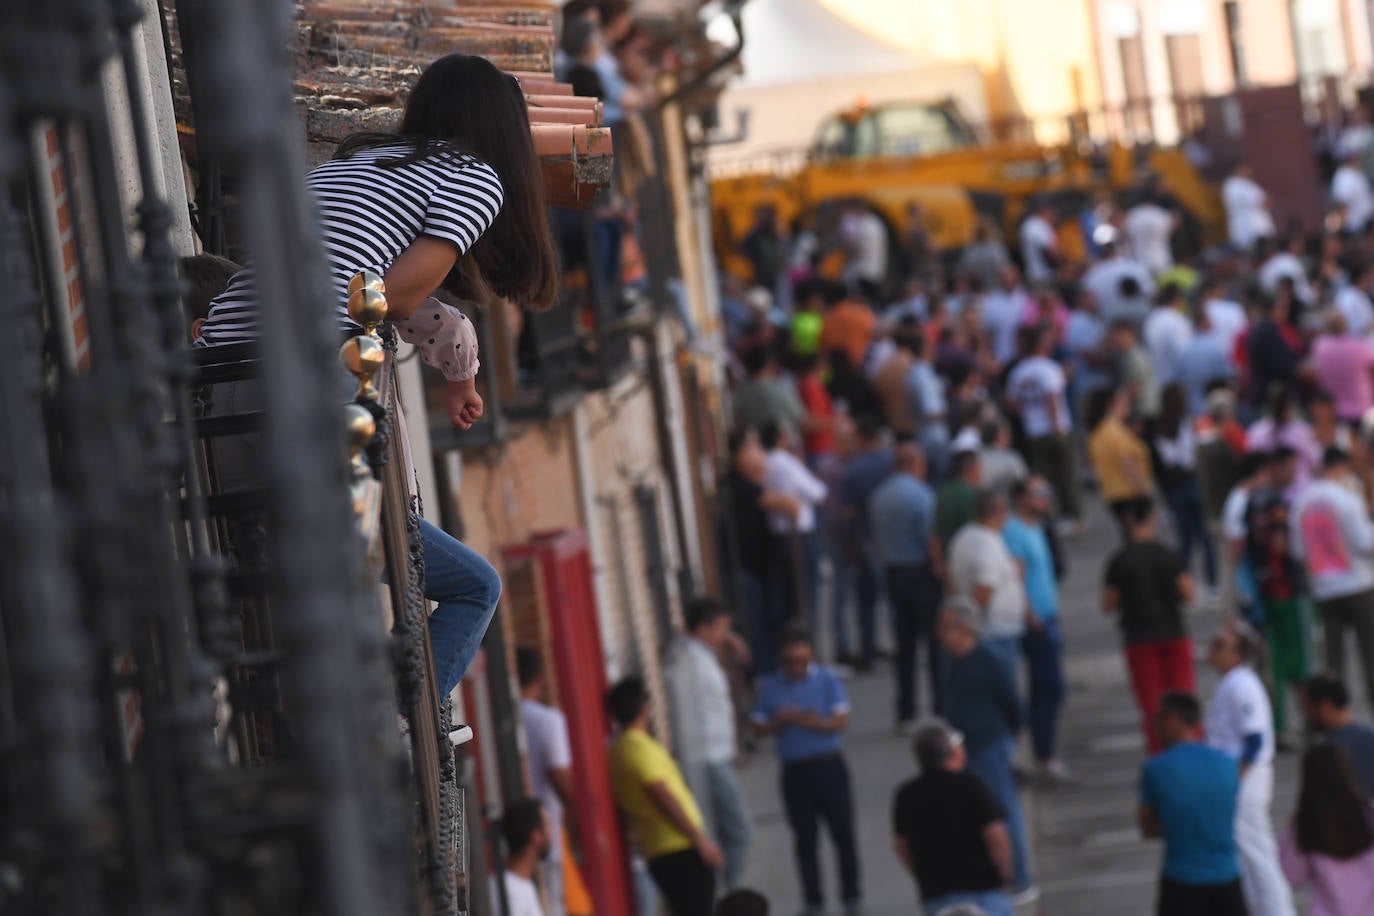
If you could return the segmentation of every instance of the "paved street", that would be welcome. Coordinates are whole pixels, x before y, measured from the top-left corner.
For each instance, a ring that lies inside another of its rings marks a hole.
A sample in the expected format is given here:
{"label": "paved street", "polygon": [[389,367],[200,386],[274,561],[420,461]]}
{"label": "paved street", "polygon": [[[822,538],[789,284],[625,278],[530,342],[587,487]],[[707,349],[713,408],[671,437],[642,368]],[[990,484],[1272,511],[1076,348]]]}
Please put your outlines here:
{"label": "paved street", "polygon": [[[1069,693],[1061,730],[1063,755],[1082,780],[1073,787],[1027,790],[1024,794],[1040,901],[1021,912],[1041,916],[1141,916],[1152,912],[1160,844],[1141,840],[1135,825],[1137,775],[1144,753],[1136,708],[1129,692],[1114,623],[1100,613],[1097,596],[1100,573],[1107,554],[1118,543],[1115,527],[1098,511],[1085,536],[1065,541],[1071,569],[1065,586],[1064,623],[1068,653]],[[850,681],[854,713],[848,741],[848,756],[856,786],[866,906],[869,916],[919,913],[914,887],[891,851],[889,805],[893,789],[916,770],[907,740],[892,735],[890,669]],[[800,893],[777,786],[777,765],[766,743],[746,766],[743,780],[759,826],[746,883],[769,894],[775,913],[787,916],[800,910]],[[1285,820],[1291,812],[1296,791],[1296,755],[1280,754],[1274,812]],[[1193,615],[1190,629],[1200,649],[1221,618],[1215,611]],[[1210,669],[1199,665],[1200,691],[1205,700],[1216,681]],[[829,895],[836,887],[833,856],[826,850],[824,860]]]}

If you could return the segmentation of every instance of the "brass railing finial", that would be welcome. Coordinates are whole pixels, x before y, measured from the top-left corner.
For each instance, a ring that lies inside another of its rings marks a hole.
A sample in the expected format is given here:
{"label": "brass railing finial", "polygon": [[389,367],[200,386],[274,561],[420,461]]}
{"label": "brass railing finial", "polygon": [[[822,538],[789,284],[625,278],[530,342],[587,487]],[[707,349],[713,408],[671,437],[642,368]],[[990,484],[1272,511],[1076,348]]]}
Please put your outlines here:
{"label": "brass railing finial", "polygon": [[375,338],[377,326],[387,317],[388,307],[385,294],[385,283],[381,276],[371,271],[361,271],[350,280],[349,287],[348,313],[351,319],[363,327],[366,334]]}

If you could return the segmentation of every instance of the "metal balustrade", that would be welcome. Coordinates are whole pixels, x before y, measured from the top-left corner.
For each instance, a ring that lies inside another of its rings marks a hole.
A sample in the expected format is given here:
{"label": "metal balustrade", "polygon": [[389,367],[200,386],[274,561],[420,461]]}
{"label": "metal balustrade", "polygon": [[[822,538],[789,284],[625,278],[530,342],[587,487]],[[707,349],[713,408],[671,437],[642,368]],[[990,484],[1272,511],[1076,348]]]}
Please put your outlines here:
{"label": "metal balustrade", "polygon": [[[342,357],[360,383],[354,404],[339,404],[337,324],[318,239],[306,208],[301,142],[291,109],[286,47],[288,5],[268,0],[198,0],[182,3],[181,27],[197,36],[195,108],[199,139],[238,175],[239,213],[258,277],[263,334],[258,345],[188,348],[167,202],[157,193],[157,143],[143,105],[135,34],[144,6],[135,0],[49,0],[0,6],[0,311],[10,347],[0,366],[0,760],[0,911],[10,914],[408,914],[464,912],[462,804],[446,708],[436,694],[428,643],[418,522],[399,439],[391,341],[370,333],[345,343]],[[354,316],[374,332],[385,301],[376,277],[359,279]],[[236,465],[229,443],[252,445],[246,474],[225,485]],[[253,406],[216,401],[231,385],[258,391]],[[132,181],[141,195],[131,230],[121,196]],[[398,730],[398,711],[409,719],[409,755]],[[129,105],[110,105],[112,83]]]}

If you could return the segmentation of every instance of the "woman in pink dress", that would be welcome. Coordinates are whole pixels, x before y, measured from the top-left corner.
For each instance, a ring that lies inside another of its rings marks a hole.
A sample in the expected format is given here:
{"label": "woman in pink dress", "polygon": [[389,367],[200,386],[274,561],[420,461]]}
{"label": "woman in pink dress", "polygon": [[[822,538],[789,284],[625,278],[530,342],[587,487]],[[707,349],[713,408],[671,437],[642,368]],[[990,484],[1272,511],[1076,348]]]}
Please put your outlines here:
{"label": "woman in pink dress", "polygon": [[1350,759],[1344,749],[1327,741],[1310,748],[1303,757],[1301,787],[1297,811],[1279,843],[1282,869],[1294,888],[1310,884],[1312,901],[1308,916],[1367,916],[1374,913],[1374,811],[1356,783]]}

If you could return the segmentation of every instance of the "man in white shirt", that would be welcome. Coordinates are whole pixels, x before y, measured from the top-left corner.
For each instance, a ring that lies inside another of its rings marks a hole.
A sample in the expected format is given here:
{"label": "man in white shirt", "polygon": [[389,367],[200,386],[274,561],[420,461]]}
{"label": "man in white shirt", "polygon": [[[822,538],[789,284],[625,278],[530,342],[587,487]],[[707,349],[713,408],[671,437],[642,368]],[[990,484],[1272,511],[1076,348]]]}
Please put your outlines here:
{"label": "man in white shirt", "polygon": [[1157,195],[1153,195],[1130,209],[1124,219],[1123,230],[1135,258],[1144,264],[1153,274],[1158,275],[1173,265],[1171,239],[1176,223],[1175,215],[1163,206]]}
{"label": "man in white shirt", "polygon": [[1006,364],[1015,356],[1017,331],[1031,301],[1020,281],[1020,274],[1014,266],[1009,265],[1002,270],[1000,287],[985,292],[980,305],[980,315],[984,328],[989,334],[994,353],[1000,363]]}
{"label": "man in white shirt", "polygon": [[500,887],[494,889],[494,909],[505,916],[545,916],[534,880],[535,875],[553,845],[543,809],[537,799],[529,798],[515,801],[508,806],[501,820],[501,829],[506,848],[507,864]]}
{"label": "man in white shirt", "polygon": [[1374,216],[1374,192],[1367,177],[1361,167],[1362,152],[1354,152],[1345,155],[1342,163],[1333,176],[1330,192],[1331,201],[1342,213],[1342,229],[1349,234],[1361,234]]}
{"label": "man in white shirt", "polygon": [[1261,291],[1271,298],[1277,293],[1280,281],[1285,278],[1291,280],[1297,300],[1306,306],[1315,303],[1316,295],[1308,278],[1302,258],[1304,242],[1302,235],[1298,234],[1279,241],[1278,248],[1263,262],[1256,275]]}
{"label": "man in white shirt", "polygon": [[1169,298],[1156,305],[1146,320],[1143,330],[1143,341],[1154,364],[1157,382],[1161,387],[1169,385],[1178,379],[1179,357],[1192,337],[1193,328],[1182,311],[1182,294],[1177,286],[1168,283],[1162,295]]}
{"label": "man in white shirt", "polygon": [[1327,668],[1340,677],[1345,673],[1345,632],[1353,628],[1364,670],[1368,698],[1374,702],[1374,530],[1364,500],[1344,483],[1351,471],[1350,456],[1336,448],[1326,449],[1320,473],[1297,497],[1290,515],[1292,552],[1303,563],[1324,630]]}
{"label": "man in white shirt", "polygon": [[1224,284],[1212,280],[1204,289],[1202,296],[1203,305],[1212,333],[1222,341],[1228,354],[1232,352],[1237,338],[1248,328],[1249,319],[1245,309],[1241,304],[1230,297]]}
{"label": "man in white shirt", "polygon": [[1009,375],[1007,383],[1007,397],[1012,407],[1019,413],[1027,440],[1029,461],[1032,471],[1050,481],[1064,519],[1077,521],[1081,516],[1071,418],[1066,395],[1067,379],[1063,368],[1050,355],[1055,344],[1052,327],[1027,328],[1024,333],[1034,340],[1032,355],[1020,361]]}
{"label": "man in white shirt", "polygon": [[1054,208],[1041,203],[1022,223],[1019,235],[1026,278],[1033,284],[1052,282],[1055,275],[1052,260],[1057,256],[1058,240],[1053,224]]}
{"label": "man in white shirt", "polygon": [[1374,288],[1374,261],[1360,268],[1359,273],[1352,278],[1352,282],[1340,288],[1334,296],[1334,305],[1345,315],[1348,337],[1366,337],[1374,328],[1374,303],[1371,303],[1370,290]]}
{"label": "man in white shirt", "polygon": [[760,441],[767,453],[763,485],[764,491],[795,499],[800,507],[794,518],[790,513],[769,511],[769,524],[774,535],[778,537],[783,555],[791,557],[790,572],[785,581],[788,599],[787,616],[799,615],[815,632],[818,612],[819,568],[820,560],[816,529],[816,510],[828,497],[828,488],[791,450],[790,434],[777,424],[768,423],[760,431]]}
{"label": "man in white shirt", "polygon": [[732,622],[724,607],[714,599],[702,596],[689,602],[684,612],[686,633],[677,643],[667,673],[675,696],[675,738],[684,776],[705,817],[707,827],[725,856],[721,887],[725,892],[737,887],[743,874],[753,830],[749,810],[735,772],[737,749],[736,714],[728,680],[717,653],[729,637]]}
{"label": "man in white shirt", "polygon": [[1259,239],[1274,236],[1274,224],[1269,211],[1267,193],[1254,181],[1252,170],[1248,162],[1241,161],[1235,168],[1231,176],[1226,179],[1222,187],[1222,198],[1227,217],[1229,241],[1240,251],[1250,251]]}
{"label": "man in white shirt", "polygon": [[1209,661],[1221,677],[1207,710],[1205,728],[1208,744],[1236,759],[1241,771],[1241,785],[1236,807],[1235,840],[1239,852],[1242,890],[1253,916],[1296,916],[1290,890],[1281,870],[1270,815],[1273,788],[1275,741],[1272,710],[1263,682],[1249,664],[1254,649],[1248,635],[1230,629],[1219,632],[1209,646]]}
{"label": "man in white shirt", "polygon": [[888,260],[888,240],[886,227],[881,218],[863,204],[850,204],[841,219],[840,234],[849,256],[844,272],[845,279],[852,282],[861,281],[881,286],[886,279]]}
{"label": "man in white shirt", "polygon": [[543,860],[543,883],[547,898],[547,916],[562,916],[565,910],[563,887],[563,832],[565,825],[565,806],[572,806],[574,797],[573,764],[566,718],[562,712],[547,703],[549,691],[544,662],[538,650],[523,645],[516,648],[517,677],[521,693],[521,713],[526,739],[526,756],[533,796],[540,803],[551,840],[547,855]]}
{"label": "man in white shirt", "polygon": [[[1108,325],[1117,320],[1127,318],[1138,323],[1143,319],[1156,289],[1155,282],[1149,268],[1139,261],[1124,255],[1115,242],[1108,242],[1100,247],[1101,259],[1086,271],[1081,284],[1097,299],[1103,320]],[[1129,294],[1123,291],[1123,279],[1134,281],[1129,285],[1133,292]]]}
{"label": "man in white shirt", "polygon": [[946,562],[948,595],[971,598],[983,617],[982,635],[984,644],[1000,658],[1015,675],[1020,655],[1020,641],[1027,625],[1029,605],[1019,567],[1007,548],[1001,532],[1010,513],[1006,493],[984,489],[975,494],[972,521],[959,530],[950,543]]}

